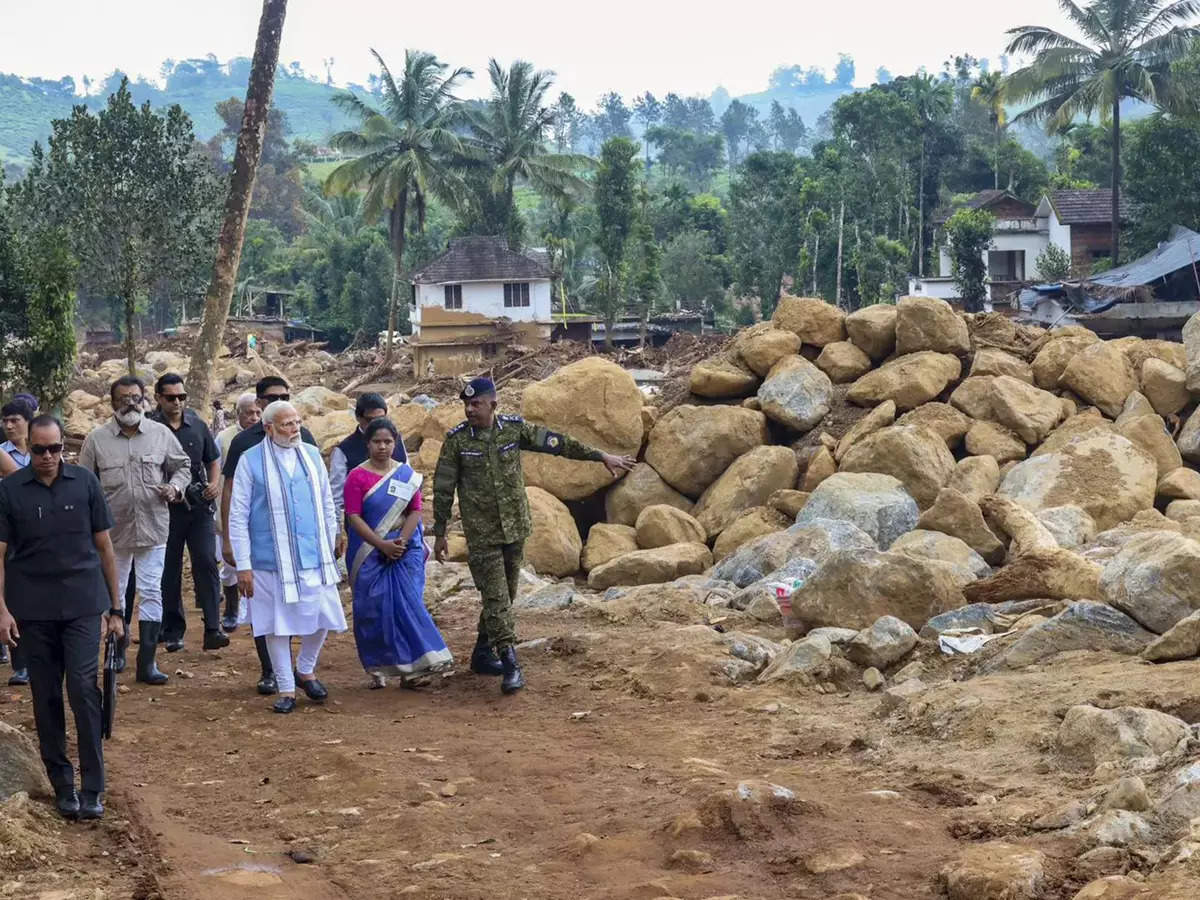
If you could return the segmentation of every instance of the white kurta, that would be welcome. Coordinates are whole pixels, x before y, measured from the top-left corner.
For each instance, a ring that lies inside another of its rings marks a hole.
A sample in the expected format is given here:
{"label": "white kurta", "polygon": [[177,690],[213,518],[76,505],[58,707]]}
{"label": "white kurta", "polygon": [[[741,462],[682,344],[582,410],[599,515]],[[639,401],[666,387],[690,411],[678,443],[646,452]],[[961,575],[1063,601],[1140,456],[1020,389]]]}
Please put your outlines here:
{"label": "white kurta", "polygon": [[[301,570],[300,600],[295,603],[285,603],[281,577],[274,571],[253,571],[254,594],[249,603],[250,621],[254,635],[309,635],[319,630],[346,631],[347,624],[336,585],[322,585],[320,569]],[[254,481],[244,455],[235,472],[231,498],[229,524],[230,539],[238,571],[252,570],[249,529],[250,504]],[[336,535],[338,531],[332,495],[324,467],[318,467],[320,481],[322,510],[328,535]],[[296,449],[280,452],[281,463],[291,476],[299,462]]]}

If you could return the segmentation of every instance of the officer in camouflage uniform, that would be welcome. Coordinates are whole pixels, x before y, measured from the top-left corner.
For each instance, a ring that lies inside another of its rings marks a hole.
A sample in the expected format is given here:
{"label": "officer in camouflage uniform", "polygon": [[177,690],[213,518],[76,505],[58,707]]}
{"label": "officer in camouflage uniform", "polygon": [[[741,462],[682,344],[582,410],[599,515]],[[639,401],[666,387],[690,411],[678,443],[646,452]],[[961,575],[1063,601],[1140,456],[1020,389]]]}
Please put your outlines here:
{"label": "officer in camouflage uniform", "polygon": [[468,550],[469,567],[483,603],[477,642],[471,657],[471,670],[478,674],[503,675],[502,692],[509,694],[525,686],[514,648],[516,637],[511,603],[517,592],[524,544],[532,529],[521,463],[521,450],[555,454],[571,459],[602,462],[614,475],[635,465],[632,458],[612,455],[582,444],[567,436],[524,421],[519,415],[496,415],[497,398],[493,382],[487,378],[475,378],[461,393],[467,419],[447,433],[436,468],[434,479],[434,555],[439,562],[444,561],[448,548],[446,533],[456,489]]}

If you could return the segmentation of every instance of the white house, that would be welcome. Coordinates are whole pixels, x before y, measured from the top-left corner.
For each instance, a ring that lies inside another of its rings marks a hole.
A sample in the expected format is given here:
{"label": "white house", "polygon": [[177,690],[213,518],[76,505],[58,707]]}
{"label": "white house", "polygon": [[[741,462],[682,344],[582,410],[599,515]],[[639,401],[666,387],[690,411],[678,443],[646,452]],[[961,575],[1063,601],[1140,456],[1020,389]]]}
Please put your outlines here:
{"label": "white house", "polygon": [[445,252],[411,276],[413,291],[410,312],[415,374],[455,374],[478,369],[482,362],[510,343],[532,344],[549,342],[551,331],[552,274],[543,255],[533,251],[523,253],[512,250],[504,237],[474,236],[453,239]]}
{"label": "white house", "polygon": [[[989,293],[992,301],[1005,297],[1025,283],[1042,279],[1035,261],[1052,243],[1068,254],[1076,270],[1086,272],[1095,259],[1111,255],[1111,190],[1062,190],[1045,193],[1036,206],[1005,191],[989,190],[981,192],[934,215],[933,222],[940,230],[954,212],[964,208],[988,210],[996,219],[992,244],[985,252],[989,278]],[[910,279],[909,294],[956,300],[959,296],[951,275],[951,262],[946,240],[940,242],[937,275]],[[1122,218],[1127,214],[1123,205]]]}

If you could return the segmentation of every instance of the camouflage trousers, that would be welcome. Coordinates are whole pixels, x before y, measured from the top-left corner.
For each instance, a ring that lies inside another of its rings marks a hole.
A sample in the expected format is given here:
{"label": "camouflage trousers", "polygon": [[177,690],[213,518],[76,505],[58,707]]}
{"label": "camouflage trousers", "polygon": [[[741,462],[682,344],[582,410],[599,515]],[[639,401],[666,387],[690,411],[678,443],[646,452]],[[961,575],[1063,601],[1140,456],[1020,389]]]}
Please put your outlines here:
{"label": "camouflage trousers", "polygon": [[508,544],[468,546],[468,562],[474,583],[482,597],[482,610],[479,622],[479,634],[498,650],[516,643],[515,623],[511,604],[517,593],[523,557],[524,540]]}

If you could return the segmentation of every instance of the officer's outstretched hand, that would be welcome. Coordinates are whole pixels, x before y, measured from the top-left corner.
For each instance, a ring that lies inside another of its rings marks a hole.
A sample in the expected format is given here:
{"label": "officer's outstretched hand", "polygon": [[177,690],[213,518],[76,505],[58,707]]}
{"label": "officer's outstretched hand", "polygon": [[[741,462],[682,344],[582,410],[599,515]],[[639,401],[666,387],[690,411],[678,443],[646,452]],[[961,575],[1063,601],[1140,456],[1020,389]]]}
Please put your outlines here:
{"label": "officer's outstretched hand", "polygon": [[446,536],[436,536],[434,543],[434,554],[435,560],[439,563],[444,563],[448,554],[448,542]]}
{"label": "officer's outstretched hand", "polygon": [[619,456],[605,453],[603,455],[602,462],[613,477],[617,476],[619,472],[631,470],[636,464],[636,459],[629,456]]}

